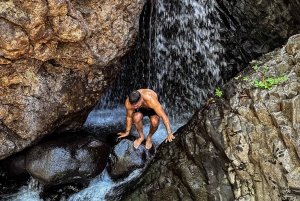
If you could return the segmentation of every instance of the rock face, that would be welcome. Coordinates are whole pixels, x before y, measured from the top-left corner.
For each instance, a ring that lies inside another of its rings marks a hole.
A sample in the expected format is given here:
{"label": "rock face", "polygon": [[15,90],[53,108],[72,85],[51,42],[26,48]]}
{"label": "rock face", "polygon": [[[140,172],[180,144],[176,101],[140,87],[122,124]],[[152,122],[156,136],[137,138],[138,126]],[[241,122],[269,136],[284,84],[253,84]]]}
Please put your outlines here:
{"label": "rock face", "polygon": [[109,145],[100,141],[89,135],[75,133],[73,134],[64,135],[57,139],[48,141],[32,147],[29,150],[26,155],[25,164],[26,169],[30,175],[38,180],[47,186],[79,182],[86,182],[98,175],[103,171],[107,163],[111,149]]}
{"label": "rock face", "polygon": [[94,0],[88,1],[66,0],[40,0],[28,1],[10,0],[0,2],[0,160],[23,149],[47,134],[60,127],[73,128],[83,123],[87,115],[94,106],[105,89],[111,84],[120,68],[119,60],[130,48],[134,40],[138,28],[139,16],[146,0],[124,1],[116,1]]}
{"label": "rock face", "polygon": [[220,23],[222,28],[220,31],[221,38],[224,49],[227,65],[226,67],[222,69],[222,79],[227,80],[232,78],[232,74],[236,74],[248,64],[252,59],[274,50],[277,47],[284,45],[289,37],[300,32],[300,2],[296,0],[286,1],[282,0],[274,1],[246,0],[239,0],[225,1],[217,0],[217,5],[221,21]]}
{"label": "rock face", "polygon": [[24,181],[28,181],[29,177],[30,179],[30,175],[27,171],[25,167],[25,162],[26,152],[21,152],[5,159],[0,162],[0,168],[3,169],[3,172],[6,179],[1,179],[4,180],[9,180]]}
{"label": "rock face", "polygon": [[[123,200],[250,200],[278,201],[283,200],[299,200],[300,162],[299,158],[300,154],[299,142],[300,122],[300,35],[295,35],[289,39],[288,43],[283,48],[267,54],[255,61],[238,76],[222,87],[223,94],[221,98],[216,98],[195,114],[188,124],[178,130],[175,141],[167,146],[161,146],[151,166],[135,186],[133,192]],[[271,84],[272,79],[280,82]]]}

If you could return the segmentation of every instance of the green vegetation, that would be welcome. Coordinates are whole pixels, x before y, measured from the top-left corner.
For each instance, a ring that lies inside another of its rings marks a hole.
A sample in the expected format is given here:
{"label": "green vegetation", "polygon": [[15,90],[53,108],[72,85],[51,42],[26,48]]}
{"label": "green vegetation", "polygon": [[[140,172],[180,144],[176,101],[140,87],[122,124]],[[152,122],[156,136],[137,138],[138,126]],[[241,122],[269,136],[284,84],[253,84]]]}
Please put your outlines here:
{"label": "green vegetation", "polygon": [[223,96],[222,95],[222,91],[217,88],[216,89],[215,94],[219,97]]}
{"label": "green vegetation", "polygon": [[[257,80],[249,81],[249,79],[250,78],[245,77],[244,76],[243,81],[248,81],[255,87],[258,88],[268,89],[268,90],[272,88],[273,86],[283,82],[287,80],[288,79],[284,72],[280,77],[270,77],[267,75],[267,71],[268,67],[266,66],[261,66],[260,70],[258,65],[256,65],[252,67],[254,70],[259,70],[259,71],[262,75],[262,79],[261,80]],[[234,78],[237,79],[237,80],[241,78],[241,75],[238,76]]]}
{"label": "green vegetation", "polygon": [[258,69],[258,66],[256,65],[252,67],[255,71],[256,70]]}

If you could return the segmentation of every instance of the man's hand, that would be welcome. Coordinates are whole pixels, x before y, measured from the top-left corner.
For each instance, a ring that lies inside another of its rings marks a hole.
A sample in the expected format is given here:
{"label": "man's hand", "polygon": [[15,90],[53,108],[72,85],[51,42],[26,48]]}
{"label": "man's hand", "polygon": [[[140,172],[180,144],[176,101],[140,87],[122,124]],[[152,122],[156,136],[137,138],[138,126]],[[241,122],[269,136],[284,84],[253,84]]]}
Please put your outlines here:
{"label": "man's hand", "polygon": [[128,136],[130,132],[120,132],[118,133],[119,137],[117,138],[122,138]]}
{"label": "man's hand", "polygon": [[171,142],[174,138],[175,140],[175,136],[172,134],[168,134],[167,139],[166,137],[165,143],[167,142]]}

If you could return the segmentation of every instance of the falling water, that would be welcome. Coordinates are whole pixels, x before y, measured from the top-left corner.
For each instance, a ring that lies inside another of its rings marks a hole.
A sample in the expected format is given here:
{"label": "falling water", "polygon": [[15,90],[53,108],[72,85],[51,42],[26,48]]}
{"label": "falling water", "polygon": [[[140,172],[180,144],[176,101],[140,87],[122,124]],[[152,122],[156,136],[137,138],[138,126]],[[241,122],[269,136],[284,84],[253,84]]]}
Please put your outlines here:
{"label": "falling water", "polygon": [[218,32],[220,28],[218,15],[214,5],[216,4],[215,0],[183,0],[179,1],[163,0],[149,2],[144,11],[145,15],[142,17],[141,24],[144,29],[140,31],[135,48],[128,57],[124,65],[123,69],[116,82],[101,99],[99,103],[99,108],[111,108],[123,103],[127,95],[131,90],[141,88],[150,88],[157,92],[160,100],[170,116],[175,117],[179,115],[184,118],[191,116],[196,110],[202,106],[207,98],[211,96],[215,88],[223,83],[220,77],[220,69],[226,67],[223,57],[223,49],[220,43],[220,36]]}
{"label": "falling water", "polygon": [[[159,99],[171,119],[172,131],[176,131],[180,126],[184,124],[196,109],[201,107],[205,101],[213,92],[216,87],[222,83],[220,76],[220,69],[226,66],[222,56],[222,48],[218,31],[221,27],[218,23],[214,0],[201,1],[191,0],[184,0],[177,2],[173,0],[159,0],[157,1],[149,1],[146,6],[140,22],[142,28],[137,39],[135,48],[127,58],[124,64],[122,71],[114,84],[100,100],[98,106],[89,116],[85,125],[88,127],[106,126],[109,124],[125,124],[125,112],[123,104],[127,95],[131,90],[141,88],[150,88],[158,93]],[[104,177],[96,182],[86,189],[71,197],[72,201],[105,199],[110,200],[116,200],[122,196],[123,191],[114,190],[121,184],[110,181],[106,173]],[[158,139],[166,136],[164,127],[160,124],[157,134],[152,137],[155,144],[159,144],[165,139]],[[106,195],[112,192],[115,194],[113,199],[107,199]],[[148,133],[147,126],[144,126],[144,133]],[[131,177],[138,177],[143,171],[140,172]]]}

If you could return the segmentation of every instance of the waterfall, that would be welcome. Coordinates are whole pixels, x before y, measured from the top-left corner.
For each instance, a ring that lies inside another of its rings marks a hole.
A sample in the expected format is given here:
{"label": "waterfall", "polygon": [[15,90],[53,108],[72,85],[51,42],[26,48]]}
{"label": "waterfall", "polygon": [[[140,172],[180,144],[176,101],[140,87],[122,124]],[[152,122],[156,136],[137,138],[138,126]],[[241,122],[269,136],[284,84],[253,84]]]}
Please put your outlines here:
{"label": "waterfall", "polygon": [[220,76],[220,69],[226,67],[226,64],[223,56],[223,48],[220,42],[220,37],[219,32],[220,26],[217,11],[214,5],[216,4],[215,0],[183,0],[179,1],[163,0],[149,1],[145,7],[140,23],[141,27],[137,38],[135,47],[125,60],[122,71],[114,84],[101,99],[97,108],[114,108],[123,103],[128,93],[134,89],[143,88],[150,88],[157,92],[160,101],[166,109],[168,114],[173,117],[180,115],[184,117],[189,117],[204,104],[206,99],[210,97],[216,87],[222,85],[222,80]]}
{"label": "waterfall", "polygon": [[[86,121],[85,126],[89,128],[94,127],[109,127],[109,124],[113,124],[112,128],[121,128],[117,125],[123,124],[125,127],[125,115],[124,102],[128,93],[134,89],[145,88],[150,88],[157,92],[159,99],[166,111],[171,121],[172,130],[175,132],[179,127],[183,125],[194,112],[204,104],[206,99],[211,96],[215,88],[223,83],[220,77],[220,69],[227,66],[223,58],[223,49],[220,41],[218,17],[215,7],[215,0],[183,0],[179,1],[169,0],[158,0],[156,1],[148,1],[141,17],[139,34],[136,40],[136,44],[132,52],[125,58],[122,70],[112,87],[108,89],[99,102],[97,107],[93,110]],[[144,172],[141,170],[120,183],[111,181],[105,171],[100,178],[91,183],[89,187],[71,197],[70,200],[74,201],[89,200],[120,200],[124,191],[117,188],[122,185],[128,183],[141,175]],[[166,135],[154,135],[152,138],[154,144],[160,144],[164,139]],[[165,129],[161,123],[157,132],[165,134]],[[144,132],[146,135],[149,125],[144,126]]]}

